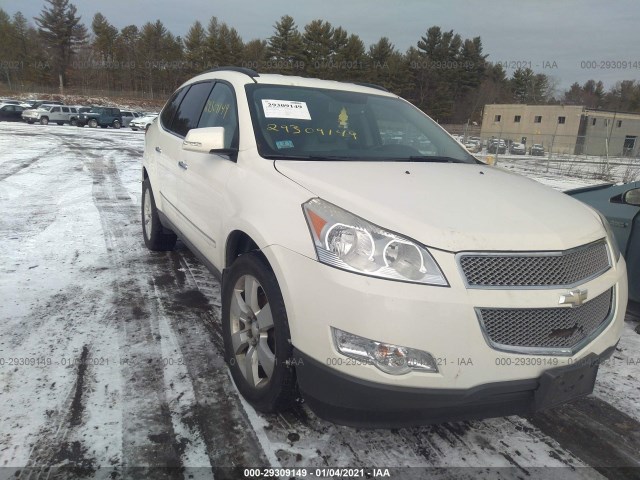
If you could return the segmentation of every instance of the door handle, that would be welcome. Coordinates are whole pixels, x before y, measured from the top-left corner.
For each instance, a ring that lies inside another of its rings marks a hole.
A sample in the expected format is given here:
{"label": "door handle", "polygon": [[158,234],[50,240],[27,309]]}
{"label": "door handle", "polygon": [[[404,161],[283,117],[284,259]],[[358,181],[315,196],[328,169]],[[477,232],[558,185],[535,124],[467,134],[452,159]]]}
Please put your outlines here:
{"label": "door handle", "polygon": [[161,153],[162,153],[162,149],[160,147],[156,146],[155,149],[156,152]]}
{"label": "door handle", "polygon": [[180,166],[181,168],[186,170],[188,167],[188,165],[184,162],[182,161],[178,161],[179,168]]}

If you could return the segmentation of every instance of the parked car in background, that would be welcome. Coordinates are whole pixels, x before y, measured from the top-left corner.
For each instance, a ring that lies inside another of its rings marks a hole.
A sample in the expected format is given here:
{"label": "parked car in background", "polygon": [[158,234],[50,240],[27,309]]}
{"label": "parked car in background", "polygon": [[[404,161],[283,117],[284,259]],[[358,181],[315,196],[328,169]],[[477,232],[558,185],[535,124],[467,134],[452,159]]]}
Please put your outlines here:
{"label": "parked car in background", "polygon": [[22,102],[17,100],[9,99],[1,99],[0,102],[0,104],[17,105],[21,105]]}
{"label": "parked car in background", "polygon": [[22,117],[23,107],[13,104],[6,104],[0,103],[0,121],[21,121]]}
{"label": "parked car in background", "polygon": [[505,141],[501,139],[500,140],[496,139],[490,139],[487,148],[487,153],[497,154],[502,154],[506,153],[506,149],[507,149]]}
{"label": "parked car in background", "polygon": [[621,185],[607,184],[571,190],[564,192],[593,207],[606,217],[615,237],[620,250],[626,259],[627,265],[629,288],[629,298],[640,303],[640,181]]}
{"label": "parked car in background", "polygon": [[135,119],[131,121],[129,125],[131,129],[135,131],[142,130],[146,131],[149,127],[157,118],[159,114],[152,114],[144,116]]}
{"label": "parked car in background", "polygon": [[481,151],[482,150],[482,146],[481,142],[477,141],[473,141],[469,140],[471,141],[467,141],[464,145],[467,150],[471,153],[477,153]]}
{"label": "parked car in background", "polygon": [[22,115],[23,120],[30,124],[37,122],[43,125],[46,125],[51,122],[61,125],[68,123],[75,126],[78,118],[78,112],[77,107],[62,105],[51,105],[45,104],[37,108],[24,111]]}
{"label": "parked car in background", "polygon": [[79,116],[77,124],[78,127],[83,127],[87,125],[92,128],[100,127],[105,128],[110,126],[116,129],[122,128],[122,117],[120,109],[111,107],[92,107],[89,111],[81,113]]}
{"label": "parked car in background", "polygon": [[520,143],[516,142],[512,143],[508,151],[512,154],[520,155],[524,155],[526,152],[525,146],[524,145]]}
{"label": "parked car in background", "polygon": [[[226,362],[239,392],[259,411],[274,412],[294,406],[299,394],[316,414],[343,424],[373,426],[411,425],[459,419],[535,413],[592,392],[600,360],[612,355],[622,332],[627,301],[626,268],[604,218],[584,204],[529,179],[482,164],[428,116],[390,92],[351,83],[268,74],[237,68],[213,70],[187,81],[176,90],[146,134],[142,168],[141,233],[149,250],[172,250],[178,237],[221,278],[221,326]],[[479,201],[491,208],[469,209]]]}
{"label": "parked car in background", "polygon": [[530,148],[530,152],[529,150],[530,155],[539,156],[543,156],[545,153],[544,148],[542,145],[538,144],[533,144]]}
{"label": "parked car in background", "polygon": [[122,120],[122,126],[125,127],[129,127],[131,121],[139,117],[139,114],[136,112],[128,110],[121,110]]}

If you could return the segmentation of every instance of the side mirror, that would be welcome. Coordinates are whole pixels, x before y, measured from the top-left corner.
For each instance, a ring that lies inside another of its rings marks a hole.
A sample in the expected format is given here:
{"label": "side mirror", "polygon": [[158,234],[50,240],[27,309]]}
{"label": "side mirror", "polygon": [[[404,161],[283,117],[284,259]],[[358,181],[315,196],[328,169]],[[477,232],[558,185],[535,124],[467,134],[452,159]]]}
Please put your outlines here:
{"label": "side mirror", "polygon": [[228,154],[229,150],[224,148],[224,127],[206,127],[208,128],[191,129],[187,134],[182,145],[183,150],[204,153],[217,153]]}
{"label": "side mirror", "polygon": [[640,206],[640,188],[637,188],[629,190],[623,194],[623,203],[635,206]]}

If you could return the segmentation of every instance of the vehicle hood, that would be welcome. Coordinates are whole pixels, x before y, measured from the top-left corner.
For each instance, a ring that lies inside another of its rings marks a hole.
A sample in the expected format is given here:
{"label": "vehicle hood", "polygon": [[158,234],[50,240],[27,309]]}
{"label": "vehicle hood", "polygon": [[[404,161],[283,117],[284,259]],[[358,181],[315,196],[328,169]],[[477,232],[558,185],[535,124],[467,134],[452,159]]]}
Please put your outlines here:
{"label": "vehicle hood", "polygon": [[535,181],[497,168],[481,165],[414,162],[357,162],[289,161],[279,160],[274,162],[276,170],[319,197],[382,227],[411,238],[425,245],[449,251],[490,250],[522,251],[533,250],[565,250],[605,237],[606,233],[595,211],[565,194],[554,190]]}

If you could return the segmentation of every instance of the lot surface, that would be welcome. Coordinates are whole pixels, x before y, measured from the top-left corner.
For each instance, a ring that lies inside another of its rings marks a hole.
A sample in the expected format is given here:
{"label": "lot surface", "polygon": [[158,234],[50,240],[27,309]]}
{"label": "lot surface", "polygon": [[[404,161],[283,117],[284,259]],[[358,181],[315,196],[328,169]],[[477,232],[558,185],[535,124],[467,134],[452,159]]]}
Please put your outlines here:
{"label": "lot surface", "polygon": [[[612,359],[601,367],[595,394],[531,419],[512,417],[397,430],[359,430],[333,425],[317,418],[304,405],[285,415],[259,415],[239,397],[221,357],[219,284],[181,243],[172,253],[150,253],[143,245],[140,222],[140,164],[145,138],[141,132],[0,123],[0,233],[1,243],[0,282],[0,478],[244,478],[240,467],[404,467],[390,472],[393,478],[639,478],[640,468],[640,340],[637,317],[628,313],[623,337]],[[582,186],[595,181],[576,178],[565,179],[536,168],[535,158],[518,163],[506,160],[500,165],[525,173],[556,188]]]}

